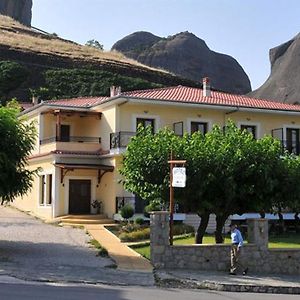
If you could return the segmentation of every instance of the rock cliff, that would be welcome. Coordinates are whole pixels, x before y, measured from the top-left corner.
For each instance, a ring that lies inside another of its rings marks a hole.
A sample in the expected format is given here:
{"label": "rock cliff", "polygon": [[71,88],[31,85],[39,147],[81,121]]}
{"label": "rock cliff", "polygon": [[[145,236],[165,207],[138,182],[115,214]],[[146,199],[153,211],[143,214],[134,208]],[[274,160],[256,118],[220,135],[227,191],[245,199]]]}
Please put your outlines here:
{"label": "rock cliff", "polygon": [[32,7],[33,3],[32,0],[1,0],[0,3],[0,14],[9,16],[23,24],[27,26],[31,26],[32,11]]}
{"label": "rock cliff", "polygon": [[295,103],[300,104],[300,84],[299,86],[300,78],[300,32],[292,39],[274,48],[270,49],[269,54],[271,66],[271,73],[269,77],[261,87],[249,94],[250,96],[271,99],[280,102],[295,104]]}
{"label": "rock cliff", "polygon": [[126,56],[134,59],[148,66],[161,68],[186,78],[199,81],[204,77],[210,77],[212,88],[228,92],[239,94],[244,94],[251,91],[251,87],[249,79],[247,75],[237,61],[233,57],[210,50],[204,41],[193,34],[188,32],[183,32],[167,38],[162,38],[154,35],[148,32],[136,32],[125,37],[113,45],[112,49],[122,52]]}

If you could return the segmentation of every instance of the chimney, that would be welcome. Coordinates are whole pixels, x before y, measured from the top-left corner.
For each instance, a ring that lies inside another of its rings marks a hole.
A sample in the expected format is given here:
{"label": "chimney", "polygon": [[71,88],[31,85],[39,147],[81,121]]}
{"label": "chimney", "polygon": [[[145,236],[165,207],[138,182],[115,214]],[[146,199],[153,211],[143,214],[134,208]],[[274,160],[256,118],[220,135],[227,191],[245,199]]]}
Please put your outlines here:
{"label": "chimney", "polygon": [[39,96],[32,96],[32,102],[33,106],[37,105],[38,104]]}
{"label": "chimney", "polygon": [[116,87],[117,86],[111,86],[110,89],[110,97],[114,97],[120,95],[121,93],[121,88],[120,86]]}
{"label": "chimney", "polygon": [[210,81],[209,77],[204,77],[202,81],[203,85],[203,96],[208,97],[210,97],[211,96]]}

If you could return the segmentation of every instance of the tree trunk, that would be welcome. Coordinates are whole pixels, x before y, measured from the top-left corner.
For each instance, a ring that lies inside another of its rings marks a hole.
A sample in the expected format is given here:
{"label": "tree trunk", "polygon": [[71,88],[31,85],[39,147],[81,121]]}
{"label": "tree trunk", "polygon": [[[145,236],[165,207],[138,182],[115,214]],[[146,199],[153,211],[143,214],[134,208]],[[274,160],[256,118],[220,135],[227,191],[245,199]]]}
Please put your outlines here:
{"label": "tree trunk", "polygon": [[264,220],[265,216],[265,212],[260,212],[261,219],[262,217]]}
{"label": "tree trunk", "polygon": [[216,227],[215,236],[215,240],[217,244],[220,244],[224,242],[224,238],[222,234],[222,231],[225,223],[229,215],[217,215],[216,218]]}
{"label": "tree trunk", "polygon": [[279,219],[279,233],[284,233],[286,231],[285,224],[282,213],[280,212],[278,213]]}
{"label": "tree trunk", "polygon": [[299,233],[300,231],[300,221],[299,214],[300,213],[296,212],[294,218],[295,216],[295,227],[296,233]]}
{"label": "tree trunk", "polygon": [[209,220],[210,213],[206,212],[205,213],[199,214],[198,215],[201,219],[200,223],[195,236],[195,243],[198,244],[202,244],[203,242],[203,237],[205,233]]}

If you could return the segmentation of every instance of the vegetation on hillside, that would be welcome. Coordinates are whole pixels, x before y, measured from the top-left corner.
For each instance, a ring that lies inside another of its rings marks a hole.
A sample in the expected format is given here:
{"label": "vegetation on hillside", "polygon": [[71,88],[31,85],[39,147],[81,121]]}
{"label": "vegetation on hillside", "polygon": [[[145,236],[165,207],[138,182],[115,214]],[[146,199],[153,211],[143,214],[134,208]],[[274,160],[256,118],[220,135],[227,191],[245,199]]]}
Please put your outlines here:
{"label": "vegetation on hillside", "polygon": [[[38,95],[41,99],[74,97],[83,96],[108,96],[110,85],[121,86],[123,91],[139,89],[144,89],[176,85],[199,86],[200,83],[178,77],[166,71],[149,67],[127,58],[122,54],[115,51],[101,51],[102,45],[96,40],[87,41],[87,45],[81,45],[61,38],[56,35],[47,33],[26,27],[8,17],[0,16],[0,61],[11,61],[19,64],[28,70],[28,74],[23,83],[13,88],[9,87],[8,98],[15,98],[22,101],[29,101],[32,94]],[[12,82],[16,82],[18,74],[23,75],[19,72],[15,72]]]}
{"label": "vegetation on hillside", "polygon": [[138,78],[129,77],[106,71],[82,69],[58,69],[54,70],[49,70],[44,73],[46,86],[44,86],[32,91],[37,96],[44,100],[59,98],[68,98],[86,96],[108,96],[110,87],[114,85],[117,86],[121,86],[123,91],[140,89],[144,89],[162,87],[162,85],[154,83]]}

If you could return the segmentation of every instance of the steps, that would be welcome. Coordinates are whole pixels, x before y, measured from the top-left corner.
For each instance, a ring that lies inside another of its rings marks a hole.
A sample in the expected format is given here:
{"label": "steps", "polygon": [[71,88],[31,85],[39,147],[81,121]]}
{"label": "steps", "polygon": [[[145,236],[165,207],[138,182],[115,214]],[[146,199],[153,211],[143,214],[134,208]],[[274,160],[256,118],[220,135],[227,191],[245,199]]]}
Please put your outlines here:
{"label": "steps", "polygon": [[88,225],[107,224],[114,224],[114,220],[107,218],[107,215],[103,214],[98,214],[96,215],[67,215],[59,218],[60,224],[61,225],[71,225],[75,226],[82,225]]}

